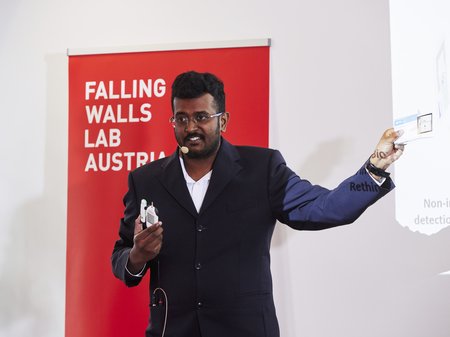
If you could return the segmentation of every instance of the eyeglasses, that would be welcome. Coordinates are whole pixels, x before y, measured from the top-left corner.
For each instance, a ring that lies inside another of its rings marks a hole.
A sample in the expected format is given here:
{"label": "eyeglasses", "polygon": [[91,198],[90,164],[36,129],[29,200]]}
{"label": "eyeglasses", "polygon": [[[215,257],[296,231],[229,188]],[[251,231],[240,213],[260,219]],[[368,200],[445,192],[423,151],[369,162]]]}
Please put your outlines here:
{"label": "eyeglasses", "polygon": [[215,114],[209,114],[205,112],[200,112],[191,117],[188,116],[183,114],[178,114],[170,118],[169,120],[173,127],[183,127],[187,126],[190,120],[192,120],[195,124],[200,125],[206,124],[210,119],[221,116],[224,112],[220,112]]}

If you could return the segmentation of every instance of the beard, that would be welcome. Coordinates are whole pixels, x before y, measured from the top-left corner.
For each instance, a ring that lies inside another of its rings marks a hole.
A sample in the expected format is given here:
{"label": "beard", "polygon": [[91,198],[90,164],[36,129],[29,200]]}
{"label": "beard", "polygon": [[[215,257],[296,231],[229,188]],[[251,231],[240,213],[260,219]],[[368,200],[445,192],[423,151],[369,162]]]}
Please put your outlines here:
{"label": "beard", "polygon": [[207,146],[203,149],[199,151],[191,150],[186,154],[184,155],[191,159],[205,159],[210,157],[214,155],[217,151],[220,145],[220,132],[217,132],[216,135],[215,139]]}

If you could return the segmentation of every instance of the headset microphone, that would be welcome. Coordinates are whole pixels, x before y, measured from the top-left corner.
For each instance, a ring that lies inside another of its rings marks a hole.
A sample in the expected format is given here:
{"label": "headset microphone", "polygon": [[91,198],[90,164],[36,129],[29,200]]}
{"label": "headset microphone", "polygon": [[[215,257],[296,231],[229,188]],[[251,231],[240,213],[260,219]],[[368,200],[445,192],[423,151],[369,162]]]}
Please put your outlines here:
{"label": "headset microphone", "polygon": [[189,148],[185,146],[179,146],[180,149],[183,154],[187,154],[189,152]]}

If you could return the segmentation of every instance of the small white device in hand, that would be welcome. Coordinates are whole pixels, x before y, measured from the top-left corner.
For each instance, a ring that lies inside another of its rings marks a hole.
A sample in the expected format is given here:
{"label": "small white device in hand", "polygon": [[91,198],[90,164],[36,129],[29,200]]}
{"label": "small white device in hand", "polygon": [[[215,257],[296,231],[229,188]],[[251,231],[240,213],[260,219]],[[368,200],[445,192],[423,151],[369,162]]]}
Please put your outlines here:
{"label": "small white device in hand", "polygon": [[142,225],[143,229],[147,228],[153,225],[159,221],[159,219],[157,213],[157,209],[154,207],[153,202],[148,206],[147,205],[147,201],[144,199],[141,200],[140,211],[140,221]]}
{"label": "small white device in hand", "polygon": [[152,201],[151,205],[146,208],[146,227],[149,227],[155,224],[159,221],[158,216],[156,213],[156,209],[153,204],[153,202]]}
{"label": "small white device in hand", "polygon": [[143,199],[141,200],[140,211],[140,221],[143,226],[144,227],[145,227],[146,219],[146,215],[147,203],[145,199]]}

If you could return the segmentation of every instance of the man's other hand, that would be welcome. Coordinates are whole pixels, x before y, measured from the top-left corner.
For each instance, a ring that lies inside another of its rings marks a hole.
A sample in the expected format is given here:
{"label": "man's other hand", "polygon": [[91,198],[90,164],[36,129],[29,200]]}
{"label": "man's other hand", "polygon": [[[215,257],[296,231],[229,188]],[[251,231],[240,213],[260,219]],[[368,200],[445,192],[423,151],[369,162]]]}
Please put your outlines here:
{"label": "man's other hand", "polygon": [[380,169],[385,170],[395,161],[403,154],[404,148],[404,144],[395,144],[394,142],[403,134],[403,130],[396,131],[392,128],[385,130],[382,136],[378,143],[374,152],[370,158],[370,162],[375,166]]}
{"label": "man's other hand", "polygon": [[130,252],[127,268],[132,273],[137,273],[141,271],[147,261],[154,259],[159,253],[162,247],[163,233],[162,223],[159,222],[143,230],[139,216],[135,221],[133,246]]}

